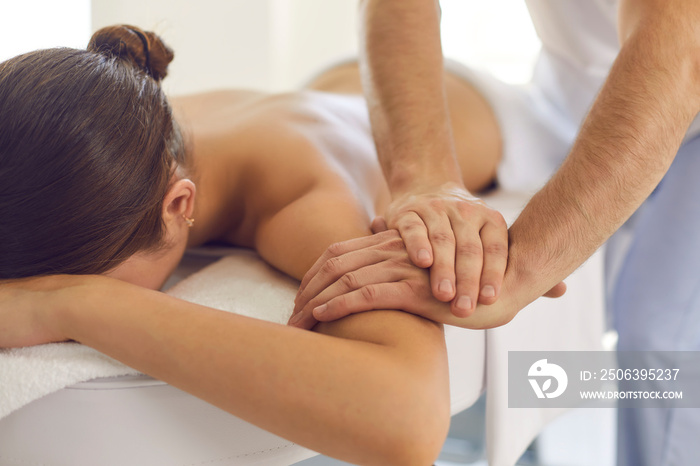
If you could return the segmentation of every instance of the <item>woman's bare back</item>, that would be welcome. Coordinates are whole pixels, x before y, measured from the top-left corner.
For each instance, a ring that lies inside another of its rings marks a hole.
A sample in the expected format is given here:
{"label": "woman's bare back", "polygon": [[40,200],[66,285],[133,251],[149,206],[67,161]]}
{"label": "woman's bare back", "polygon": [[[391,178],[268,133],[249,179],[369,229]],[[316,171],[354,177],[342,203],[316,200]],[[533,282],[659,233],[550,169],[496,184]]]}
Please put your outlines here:
{"label": "woman's bare back", "polygon": [[[199,190],[198,198],[205,200],[198,209],[207,223],[220,231],[221,240],[243,246],[252,246],[254,227],[261,212],[280,208],[280,204],[291,203],[315,186],[353,199],[368,219],[382,211],[388,200],[388,191],[377,160],[364,99],[360,96],[306,90],[301,92],[273,95],[248,91],[219,91],[171,99],[176,116],[191,147]],[[248,199],[249,203],[229,211],[230,222],[224,225],[210,218],[221,215],[213,201],[221,198],[221,191],[230,193],[229,201],[220,203],[230,208]],[[194,234],[193,243],[200,243]]]}
{"label": "woman's bare back", "polygon": [[[217,91],[171,99],[176,116],[191,147],[200,188],[198,212],[209,228],[199,228],[202,235],[194,234],[190,245],[198,244],[214,237],[233,244],[253,247],[254,233],[261,212],[276,210],[302,196],[315,186],[353,200],[362,215],[369,219],[382,212],[389,201],[389,193],[378,162],[370,127],[366,101],[360,93],[359,75],[355,64],[345,64],[322,73],[303,90],[294,93],[274,94],[241,90]],[[468,189],[477,191],[492,183],[500,154],[500,143],[495,119],[481,118],[477,128],[470,121],[475,107],[488,111],[488,106],[472,87],[447,72],[446,83],[457,152]],[[227,208],[224,222],[221,208]],[[222,190],[230,195],[221,196]]]}

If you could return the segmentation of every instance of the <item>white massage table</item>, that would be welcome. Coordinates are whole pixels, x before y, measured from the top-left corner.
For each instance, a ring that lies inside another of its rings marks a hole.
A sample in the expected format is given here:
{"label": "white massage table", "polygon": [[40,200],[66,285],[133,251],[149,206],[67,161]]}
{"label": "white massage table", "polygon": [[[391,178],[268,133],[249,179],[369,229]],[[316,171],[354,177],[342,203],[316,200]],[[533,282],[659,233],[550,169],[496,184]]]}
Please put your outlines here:
{"label": "white massage table", "polygon": [[[29,403],[0,420],[0,466],[97,466],[289,465],[317,454],[260,429],[167,384],[144,375],[134,375],[91,380],[67,387]],[[558,300],[540,299],[523,311],[507,326],[485,332],[446,327],[446,336],[449,354],[453,415],[474,403],[483,391],[487,391],[487,440],[489,465],[513,465],[542,427],[563,410],[507,409],[507,351],[513,350],[599,350],[603,331],[603,293],[602,260],[597,254],[567,280],[568,293]],[[511,222],[527,200],[527,196],[499,193],[487,200],[500,209]],[[211,260],[191,255],[181,272],[187,275],[189,267],[197,268]],[[247,261],[251,253],[244,253]]]}

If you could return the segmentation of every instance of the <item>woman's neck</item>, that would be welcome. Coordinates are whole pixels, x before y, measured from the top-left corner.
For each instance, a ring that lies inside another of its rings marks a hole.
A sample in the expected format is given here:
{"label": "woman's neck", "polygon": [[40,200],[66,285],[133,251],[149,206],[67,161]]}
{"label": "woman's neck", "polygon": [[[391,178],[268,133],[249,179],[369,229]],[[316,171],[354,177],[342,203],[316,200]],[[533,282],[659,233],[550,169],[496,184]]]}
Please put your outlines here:
{"label": "woman's neck", "polygon": [[197,192],[194,214],[195,223],[191,231],[188,248],[211,242],[221,242],[250,247],[252,239],[242,231],[246,222],[245,193],[246,141],[239,136],[239,127],[246,123],[247,108],[266,95],[249,91],[218,91],[170,99],[174,112],[190,148],[193,167],[192,176],[197,186]]}

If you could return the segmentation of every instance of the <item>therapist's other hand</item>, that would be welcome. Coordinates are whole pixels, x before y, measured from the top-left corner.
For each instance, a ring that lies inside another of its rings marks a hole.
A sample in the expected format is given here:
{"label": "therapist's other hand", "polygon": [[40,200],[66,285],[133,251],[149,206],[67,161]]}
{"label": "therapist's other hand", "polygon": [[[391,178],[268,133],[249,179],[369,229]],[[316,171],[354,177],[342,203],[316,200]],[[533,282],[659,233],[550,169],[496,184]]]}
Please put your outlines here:
{"label": "therapist's other hand", "polygon": [[[450,304],[439,301],[432,294],[429,272],[411,263],[403,241],[396,230],[388,230],[373,235],[334,244],[324,253],[303,278],[295,302],[295,307],[289,325],[309,329],[320,321],[333,321],[353,313],[368,311],[376,309],[395,309],[415,314],[437,322],[471,328],[489,328],[505,324],[514,316],[493,308],[485,308],[477,319],[458,318],[450,311]],[[544,295],[548,297],[560,297],[566,292],[566,286],[562,281]]]}
{"label": "therapist's other hand", "polygon": [[403,240],[397,230],[388,230],[371,236],[359,238],[331,245],[303,278],[295,302],[295,308],[289,323],[293,326],[310,329],[319,321],[332,321],[352,313],[378,309],[396,309],[416,314],[441,322],[440,313],[450,315],[450,304],[439,301],[431,293],[429,271],[413,265],[409,259]]}
{"label": "therapist's other hand", "polygon": [[492,304],[497,301],[506,268],[508,252],[508,235],[506,223],[502,215],[471,194],[458,183],[451,182],[435,186],[422,188],[397,196],[387,208],[384,218],[387,228],[398,230],[405,243],[411,262],[419,267],[430,268],[430,280],[433,297],[444,302],[452,302],[451,311],[456,317],[466,317],[473,311],[477,303]]}

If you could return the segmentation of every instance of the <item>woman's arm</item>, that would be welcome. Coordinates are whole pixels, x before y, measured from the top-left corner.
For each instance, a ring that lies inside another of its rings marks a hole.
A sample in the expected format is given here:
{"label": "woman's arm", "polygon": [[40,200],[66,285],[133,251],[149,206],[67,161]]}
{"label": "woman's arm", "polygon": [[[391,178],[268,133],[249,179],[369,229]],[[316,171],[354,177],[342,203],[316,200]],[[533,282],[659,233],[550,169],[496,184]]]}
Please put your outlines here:
{"label": "woman's arm", "polygon": [[[337,180],[327,179],[319,181],[315,188],[260,223],[256,237],[256,248],[265,260],[299,279],[330,244],[350,238],[370,235],[367,215],[363,213],[358,201],[346,191],[338,188]],[[404,320],[401,312],[381,311],[354,316],[362,319],[346,319],[317,325],[314,330],[321,333],[355,341],[351,343],[367,342],[386,356],[392,355],[392,371],[402,372],[410,384],[422,385],[423,377],[429,377],[427,386],[410,388],[422,391],[425,398],[431,400],[427,406],[421,401],[419,411],[428,410],[425,414],[434,418],[425,427],[428,431],[433,430],[436,423],[444,422],[449,410],[449,387],[442,327],[420,318],[416,320]],[[390,392],[403,391],[383,369],[362,375],[369,361],[363,356],[343,364],[351,380],[354,374],[369,384],[375,376],[382,386],[381,392],[388,396],[393,396]],[[404,411],[394,420],[408,423],[415,416]],[[368,386],[364,396],[375,399],[377,386]],[[383,401],[375,400],[381,406],[378,411],[393,411],[392,405],[383,405]],[[421,363],[412,367],[411,356],[420,353]],[[357,419],[356,426],[361,430],[366,427],[367,419]],[[351,392],[358,396],[359,385],[350,383]],[[331,357],[329,366],[338,367],[338,362]],[[422,348],[415,344],[420,341],[428,344]],[[400,404],[409,403],[410,395],[406,397]],[[373,433],[367,440],[372,441]],[[335,380],[341,384],[346,382]]]}
{"label": "woman's arm", "polygon": [[[109,278],[97,276],[60,276],[18,281],[0,286],[0,346],[17,346],[69,339],[81,342],[274,433],[325,454],[358,464],[430,464],[439,452],[449,424],[449,392],[443,331],[439,325],[405,313],[388,311],[352,316],[335,323],[319,325],[314,333],[214,310]],[[262,255],[280,267],[314,262],[307,259],[334,241],[367,233],[366,221],[354,223],[352,211],[330,193],[312,192],[261,222],[257,242]],[[300,222],[298,216],[319,218],[318,224]]]}
{"label": "woman's arm", "polygon": [[441,329],[432,323],[404,313],[376,312],[350,318],[326,327],[323,335],[235,315],[182,301],[163,294],[101,276],[58,276],[4,285],[0,290],[0,346],[17,346],[70,339],[86,344],[138,370],[165,381],[250,422],[311,449],[357,464],[429,464],[437,455],[446,434],[449,418],[449,398],[445,352]]}

